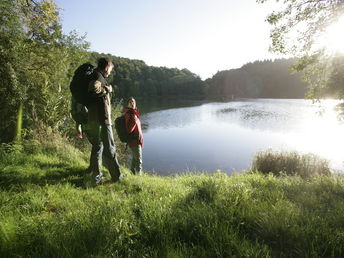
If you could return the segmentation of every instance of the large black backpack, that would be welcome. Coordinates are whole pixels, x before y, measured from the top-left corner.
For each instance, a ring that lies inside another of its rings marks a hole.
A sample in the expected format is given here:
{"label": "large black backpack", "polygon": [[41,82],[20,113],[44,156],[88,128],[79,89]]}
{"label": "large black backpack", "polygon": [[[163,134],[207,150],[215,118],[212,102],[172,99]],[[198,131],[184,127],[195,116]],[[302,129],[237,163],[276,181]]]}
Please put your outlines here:
{"label": "large black backpack", "polygon": [[89,93],[88,90],[88,86],[90,82],[90,81],[95,79],[95,74],[94,67],[92,64],[88,63],[84,63],[76,69],[72,80],[70,84],[70,89],[73,97],[76,101],[77,102],[83,105],[87,106],[92,103],[92,97]]}

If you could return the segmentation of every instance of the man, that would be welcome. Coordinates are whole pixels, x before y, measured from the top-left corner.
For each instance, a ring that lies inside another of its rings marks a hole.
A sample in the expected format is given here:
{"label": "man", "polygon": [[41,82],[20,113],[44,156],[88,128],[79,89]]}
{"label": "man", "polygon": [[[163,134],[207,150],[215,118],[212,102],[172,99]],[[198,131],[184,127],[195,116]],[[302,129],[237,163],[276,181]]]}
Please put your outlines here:
{"label": "man", "polygon": [[92,145],[92,148],[90,160],[90,169],[97,174],[95,178],[97,184],[101,182],[103,176],[99,169],[101,156],[105,166],[109,171],[112,182],[117,182],[121,176],[119,165],[116,155],[116,150],[113,136],[111,116],[111,104],[112,86],[107,83],[106,79],[110,74],[114,66],[112,62],[107,58],[100,58],[94,73],[94,80],[91,81],[88,88],[90,94],[94,100],[88,107],[88,137]]}

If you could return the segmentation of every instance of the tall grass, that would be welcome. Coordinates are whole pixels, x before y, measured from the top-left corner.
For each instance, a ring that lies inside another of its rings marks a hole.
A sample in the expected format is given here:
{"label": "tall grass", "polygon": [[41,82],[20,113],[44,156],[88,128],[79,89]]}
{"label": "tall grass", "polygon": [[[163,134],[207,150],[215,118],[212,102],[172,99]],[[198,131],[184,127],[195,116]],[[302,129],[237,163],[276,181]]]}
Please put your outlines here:
{"label": "tall grass", "polygon": [[265,174],[271,173],[275,175],[278,175],[282,173],[289,175],[298,175],[302,177],[308,177],[315,174],[319,174],[328,175],[332,173],[329,166],[329,161],[314,154],[301,154],[297,152],[287,151],[282,151],[278,152],[270,150],[266,151],[260,152],[255,155],[252,164],[252,171],[258,171]]}
{"label": "tall grass", "polygon": [[340,175],[325,176],[321,175],[310,176],[306,181],[298,176],[282,176],[242,173],[230,177],[223,173],[205,174],[186,174],[174,177],[142,176],[129,176],[119,183],[108,183],[95,187],[86,187],[83,183],[83,169],[87,164],[82,153],[67,145],[64,153],[43,144],[37,145],[28,143],[24,148],[10,152],[3,150],[0,157],[0,257],[343,257],[344,225],[343,221],[344,203],[344,178]]}

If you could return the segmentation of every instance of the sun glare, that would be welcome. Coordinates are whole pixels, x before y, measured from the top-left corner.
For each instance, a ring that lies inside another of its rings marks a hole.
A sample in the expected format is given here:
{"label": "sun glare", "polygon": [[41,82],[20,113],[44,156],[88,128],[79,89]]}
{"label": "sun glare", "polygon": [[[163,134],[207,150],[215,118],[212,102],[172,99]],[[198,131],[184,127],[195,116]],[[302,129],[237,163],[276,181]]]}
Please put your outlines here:
{"label": "sun glare", "polygon": [[338,21],[329,26],[325,33],[323,38],[321,40],[321,45],[327,49],[330,53],[344,53],[344,15],[342,15],[338,20]]}
{"label": "sun glare", "polygon": [[343,129],[343,125],[341,125],[337,118],[338,113],[335,111],[334,107],[338,104],[338,100],[323,100],[321,107],[318,111],[322,111],[322,116],[314,112],[318,109],[315,107],[306,114],[299,128],[300,128],[298,132],[292,133],[288,136],[290,145],[294,148],[306,153],[315,153],[330,160],[337,169],[343,166],[343,160],[342,147],[344,143],[343,137],[341,137]]}

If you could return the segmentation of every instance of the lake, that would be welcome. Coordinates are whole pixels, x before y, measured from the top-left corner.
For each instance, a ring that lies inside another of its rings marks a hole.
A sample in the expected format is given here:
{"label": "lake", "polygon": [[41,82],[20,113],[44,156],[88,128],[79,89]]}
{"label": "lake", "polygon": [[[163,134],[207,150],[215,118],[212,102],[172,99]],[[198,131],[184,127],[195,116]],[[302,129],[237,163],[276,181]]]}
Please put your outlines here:
{"label": "lake", "polygon": [[194,101],[154,102],[142,103],[142,113],[141,118],[145,143],[143,150],[143,170],[161,175],[168,175],[189,172],[213,172],[217,170],[221,170],[229,175],[249,168],[256,152],[270,149],[275,150],[294,150],[304,153],[315,153],[330,160],[331,167],[338,171],[343,169],[344,153],[342,149],[344,145],[344,124],[337,119],[337,113],[334,108],[338,101],[328,100],[321,102],[321,107],[309,100],[279,99],[244,99],[239,101],[205,103]]}

